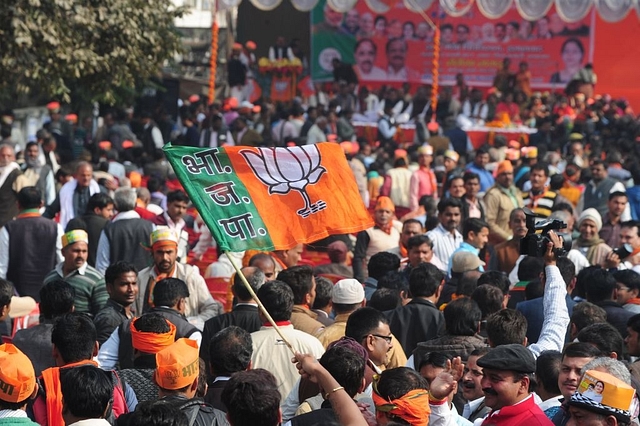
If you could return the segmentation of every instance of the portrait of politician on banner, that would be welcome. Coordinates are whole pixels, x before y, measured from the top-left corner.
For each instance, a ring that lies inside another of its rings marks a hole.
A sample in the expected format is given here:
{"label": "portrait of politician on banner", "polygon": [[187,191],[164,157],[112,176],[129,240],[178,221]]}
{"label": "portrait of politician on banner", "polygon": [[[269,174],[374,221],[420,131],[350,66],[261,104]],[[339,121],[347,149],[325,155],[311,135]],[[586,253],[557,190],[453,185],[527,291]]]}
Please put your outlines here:
{"label": "portrait of politician on banner", "polygon": [[[441,84],[454,84],[456,74],[462,73],[467,83],[474,86],[489,87],[504,58],[509,57],[514,64],[526,62],[532,75],[531,86],[539,89],[564,87],[588,64],[593,60],[594,12],[573,23],[563,21],[553,7],[541,18],[535,21],[524,19],[513,4],[506,14],[497,19],[491,19],[483,15],[477,7],[470,7],[466,13],[457,17],[447,14],[437,1],[425,13],[439,25],[441,36],[440,67]],[[332,60],[337,57],[343,63],[351,64],[360,81],[385,83],[390,82],[431,83],[434,31],[419,14],[407,9],[404,2],[394,2],[392,7],[371,9],[371,2],[357,1],[355,8],[344,14],[331,9],[325,0],[320,0],[311,13],[312,43],[312,78],[317,81],[327,81],[333,78]]]}

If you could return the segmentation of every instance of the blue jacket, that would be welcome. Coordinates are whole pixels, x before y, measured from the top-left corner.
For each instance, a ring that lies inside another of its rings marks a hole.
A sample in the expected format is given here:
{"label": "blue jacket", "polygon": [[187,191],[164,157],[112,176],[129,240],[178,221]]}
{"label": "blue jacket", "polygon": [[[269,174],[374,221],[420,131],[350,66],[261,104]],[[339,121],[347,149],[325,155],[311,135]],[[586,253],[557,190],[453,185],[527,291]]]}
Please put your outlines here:
{"label": "blue jacket", "polygon": [[[526,317],[528,325],[526,336],[529,344],[538,342],[544,320],[543,313],[543,296],[535,299],[524,301],[517,304],[515,309],[521,312]],[[571,318],[573,307],[577,304],[568,294],[565,299],[569,315]]]}
{"label": "blue jacket", "polygon": [[484,169],[480,169],[475,163],[472,163],[467,166],[466,170],[478,174],[480,178],[480,191],[485,192],[489,190],[494,184],[495,180],[492,174],[488,171]]}
{"label": "blue jacket", "polygon": [[630,188],[627,188],[626,193],[628,197],[628,200],[631,212],[632,219],[636,221],[640,219],[640,185],[636,185]]}

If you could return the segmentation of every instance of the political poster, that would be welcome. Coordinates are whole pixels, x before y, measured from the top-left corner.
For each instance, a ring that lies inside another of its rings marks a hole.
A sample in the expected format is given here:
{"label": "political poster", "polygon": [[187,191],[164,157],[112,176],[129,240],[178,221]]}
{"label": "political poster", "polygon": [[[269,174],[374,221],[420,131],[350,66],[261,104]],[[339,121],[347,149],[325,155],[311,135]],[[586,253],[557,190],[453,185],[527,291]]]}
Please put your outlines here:
{"label": "political poster", "polygon": [[[581,20],[573,23],[564,22],[552,7],[544,17],[535,21],[522,19],[514,4],[506,14],[496,20],[485,17],[475,5],[460,17],[450,16],[442,9],[439,2],[434,1],[426,13],[441,30],[440,69],[440,82],[444,85],[454,84],[456,74],[463,73],[466,83],[480,87],[489,87],[504,58],[511,59],[512,71],[517,73],[519,62],[527,62],[531,76],[531,86],[535,88],[563,88],[581,68],[592,61],[595,27],[594,10]],[[362,83],[432,83],[433,40],[435,32],[419,14],[407,9],[404,2],[387,2],[386,13],[377,13],[369,7],[374,0],[358,1],[354,9],[345,13],[336,12],[329,7],[325,0],[320,0],[311,13],[312,77],[315,81],[332,81],[332,59],[337,58],[352,65]]]}

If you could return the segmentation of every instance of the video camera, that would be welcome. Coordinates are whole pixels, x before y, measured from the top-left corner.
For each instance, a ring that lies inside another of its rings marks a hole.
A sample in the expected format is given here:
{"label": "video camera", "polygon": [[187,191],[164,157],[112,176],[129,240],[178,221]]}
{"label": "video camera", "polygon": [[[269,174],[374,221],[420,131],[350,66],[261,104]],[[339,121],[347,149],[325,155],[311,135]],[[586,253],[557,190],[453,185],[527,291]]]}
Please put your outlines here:
{"label": "video camera", "polygon": [[[543,257],[547,250],[547,244],[551,241],[548,235],[550,230],[559,230],[567,228],[567,224],[559,219],[545,219],[540,221],[536,221],[536,214],[527,208],[523,209],[526,217],[527,235],[520,241],[520,254],[537,257]],[[571,248],[572,244],[571,234],[566,233],[557,233],[557,235],[563,239],[563,247],[555,250],[556,257],[566,255]]]}

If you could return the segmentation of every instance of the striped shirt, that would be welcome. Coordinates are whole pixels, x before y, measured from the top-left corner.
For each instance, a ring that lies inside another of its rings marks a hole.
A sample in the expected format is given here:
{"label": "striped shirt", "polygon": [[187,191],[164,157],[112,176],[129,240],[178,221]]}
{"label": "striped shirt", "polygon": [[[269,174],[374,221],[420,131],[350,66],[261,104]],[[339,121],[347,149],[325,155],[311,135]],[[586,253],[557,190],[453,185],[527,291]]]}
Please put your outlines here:
{"label": "striped shirt", "polygon": [[62,261],[45,277],[43,285],[56,280],[63,280],[72,286],[75,291],[75,298],[74,300],[75,312],[84,313],[90,313],[95,316],[105,305],[109,296],[107,292],[104,278],[97,270],[86,263],[81,267],[64,276]]}
{"label": "striped shirt", "polygon": [[557,195],[555,192],[549,191],[545,191],[539,195],[535,195],[531,192],[524,194],[522,198],[523,198],[524,206],[529,208],[540,217],[544,217],[546,218],[550,216],[552,212],[552,209],[555,203]]}
{"label": "striped shirt", "polygon": [[448,264],[449,260],[453,253],[463,242],[463,236],[457,229],[453,235],[440,224],[439,226],[425,234],[433,241],[433,251],[436,257],[441,260],[446,264]]}

